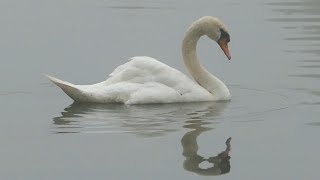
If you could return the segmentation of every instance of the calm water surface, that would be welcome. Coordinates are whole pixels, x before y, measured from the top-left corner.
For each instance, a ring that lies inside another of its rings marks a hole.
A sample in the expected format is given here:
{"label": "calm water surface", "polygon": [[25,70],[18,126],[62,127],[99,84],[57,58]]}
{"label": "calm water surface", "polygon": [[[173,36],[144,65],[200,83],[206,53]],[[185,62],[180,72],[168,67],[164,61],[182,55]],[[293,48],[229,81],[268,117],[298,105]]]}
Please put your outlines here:
{"label": "calm water surface", "polygon": [[[316,0],[276,0],[267,2],[250,0],[213,2],[209,0],[196,1],[142,0],[95,0],[63,1],[41,0],[20,1],[2,0],[0,4],[0,62],[0,109],[1,114],[0,129],[0,179],[78,179],[213,179],[241,179],[245,180],[294,179],[320,179],[318,169],[320,146],[317,140],[320,134],[320,3]],[[42,76],[43,72],[75,83],[86,84],[103,81],[112,70],[132,56],[145,55],[154,57],[169,65],[185,72],[181,62],[180,44],[185,31],[192,21],[204,15],[213,15],[223,20],[230,29],[232,60],[229,64],[218,46],[205,38],[201,39],[199,46],[199,57],[210,71],[227,83],[233,96],[232,102],[213,102],[157,105],[75,104],[58,89]],[[227,154],[225,141],[231,136],[231,152]]]}

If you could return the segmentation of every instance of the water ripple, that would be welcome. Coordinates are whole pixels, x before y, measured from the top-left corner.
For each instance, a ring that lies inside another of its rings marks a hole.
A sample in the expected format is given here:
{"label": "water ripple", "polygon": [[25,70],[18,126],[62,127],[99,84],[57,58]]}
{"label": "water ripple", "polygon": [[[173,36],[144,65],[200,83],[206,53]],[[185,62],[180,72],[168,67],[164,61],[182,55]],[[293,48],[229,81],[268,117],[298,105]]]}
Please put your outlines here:
{"label": "water ripple", "polygon": [[[320,67],[320,57],[319,59],[320,51],[320,1],[316,0],[312,0],[306,1],[299,0],[292,2],[277,2],[267,3],[271,8],[274,13],[275,17],[269,18],[270,21],[277,23],[284,28],[285,32],[286,31],[284,39],[289,44],[283,52],[294,54],[293,59],[292,57],[288,63],[292,64],[292,59],[296,60],[296,67],[295,72],[289,72],[287,76],[294,78],[306,78],[311,81],[315,81],[319,80],[320,76],[319,72],[317,71]],[[305,90],[305,93],[307,93],[312,89],[317,89],[310,87],[310,90]],[[313,85],[319,84],[319,82],[314,82]]]}
{"label": "water ripple", "polygon": [[162,10],[160,11],[167,10],[175,10],[176,8],[173,1],[160,1],[144,0],[128,1],[122,0],[118,1],[110,0],[109,1],[105,1],[103,5],[102,6],[109,9],[120,10],[124,10],[128,11],[133,10]]}
{"label": "water ripple", "polygon": [[30,94],[33,92],[21,91],[0,91],[0,96],[17,95],[22,94],[24,95],[26,94]]}

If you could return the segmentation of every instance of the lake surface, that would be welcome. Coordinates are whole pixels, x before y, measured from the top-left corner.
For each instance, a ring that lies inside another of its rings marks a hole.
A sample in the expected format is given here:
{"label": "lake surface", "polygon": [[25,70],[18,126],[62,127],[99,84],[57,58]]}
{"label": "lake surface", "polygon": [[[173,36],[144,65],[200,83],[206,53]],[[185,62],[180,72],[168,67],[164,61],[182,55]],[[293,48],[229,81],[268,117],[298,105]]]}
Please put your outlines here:
{"label": "lake surface", "polygon": [[[285,179],[298,180],[303,179],[314,180],[319,179],[320,144],[317,139],[320,134],[320,2],[316,0],[282,0],[264,1],[244,0],[240,2],[235,0],[221,1],[204,0],[200,1],[138,0],[55,0],[34,0],[24,1],[1,0],[0,5],[0,73],[0,113],[0,179],[53,179],[115,179],[213,179],[233,179],[254,180]],[[184,72],[181,57],[180,46],[184,33],[191,22],[204,15],[218,16],[230,29],[231,38],[230,47],[232,59],[230,64],[216,44],[205,38],[201,39],[198,48],[201,61],[208,69],[227,84],[233,96],[231,102],[213,102],[154,105],[120,105],[76,104],[45,78],[43,72],[77,84],[87,84],[99,82],[107,78],[114,68],[136,55],[145,55],[153,57]],[[231,152],[227,154],[225,141],[231,136]]]}

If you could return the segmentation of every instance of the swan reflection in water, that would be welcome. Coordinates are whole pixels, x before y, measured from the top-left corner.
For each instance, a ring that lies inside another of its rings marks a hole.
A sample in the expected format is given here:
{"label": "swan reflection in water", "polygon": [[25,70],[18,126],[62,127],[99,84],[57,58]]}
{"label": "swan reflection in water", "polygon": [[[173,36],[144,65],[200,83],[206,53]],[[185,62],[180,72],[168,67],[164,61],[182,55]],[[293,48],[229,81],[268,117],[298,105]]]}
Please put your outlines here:
{"label": "swan reflection in water", "polygon": [[[183,154],[186,158],[183,164],[184,169],[198,174],[200,175],[209,176],[213,176],[225,174],[229,172],[231,167],[230,164],[230,157],[229,153],[231,149],[231,137],[227,139],[226,144],[226,149],[217,155],[212,157],[207,158],[207,159],[197,154],[198,149],[197,138],[201,133],[206,131],[210,129],[206,128],[200,127],[196,129],[185,134],[182,139],[181,142],[183,149]],[[213,164],[213,166],[208,168],[202,168],[201,169],[200,164],[204,162],[206,161]]]}
{"label": "swan reflection in water", "polygon": [[195,119],[201,120],[206,124],[218,123],[218,121],[213,118],[220,116],[223,109],[227,106],[228,102],[201,102],[197,103],[187,103],[165,104],[134,105],[110,104],[82,104],[74,103],[67,107],[61,112],[61,116],[55,117],[53,119],[53,132],[56,133],[132,133],[138,136],[147,138],[152,137],[156,137],[165,135],[169,133],[181,130],[181,127],[186,120]]}
{"label": "swan reflection in water", "polygon": [[[212,130],[213,128],[208,127],[207,123],[209,122],[204,120],[208,118],[214,119],[219,116],[226,106],[217,106],[215,113],[209,113],[203,114],[199,116],[194,116],[190,118],[185,123],[184,128],[188,129],[192,129],[192,130],[184,134],[181,140],[181,144],[183,149],[183,155],[185,158],[183,165],[184,169],[188,171],[193,172],[199,175],[208,176],[215,176],[225,174],[229,172],[231,167],[230,164],[230,157],[229,153],[231,149],[231,137],[226,140],[226,149],[217,155],[207,158],[207,159],[199,155],[198,152],[199,147],[197,142],[197,138],[203,133]],[[200,163],[207,162],[213,164],[213,166],[208,168],[204,168],[200,167]]]}
{"label": "swan reflection in water", "polygon": [[[129,105],[131,106],[116,104],[79,104],[75,103],[66,108],[61,112],[61,116],[53,118],[54,129],[54,133],[129,133],[137,135],[139,137],[149,138],[163,136],[173,132],[180,131],[181,127],[192,130],[183,135],[181,142],[185,159],[183,163],[184,169],[198,174],[199,175],[213,176],[228,173],[230,169],[229,153],[230,149],[230,139],[226,140],[227,148],[221,153],[213,157],[205,158],[197,154],[198,148],[197,138],[202,133],[210,131],[215,123],[219,123],[219,120],[223,119],[223,111],[229,103],[227,102],[199,102],[197,103],[158,104],[150,105]],[[215,165],[210,168],[200,168],[199,165],[206,161]]]}

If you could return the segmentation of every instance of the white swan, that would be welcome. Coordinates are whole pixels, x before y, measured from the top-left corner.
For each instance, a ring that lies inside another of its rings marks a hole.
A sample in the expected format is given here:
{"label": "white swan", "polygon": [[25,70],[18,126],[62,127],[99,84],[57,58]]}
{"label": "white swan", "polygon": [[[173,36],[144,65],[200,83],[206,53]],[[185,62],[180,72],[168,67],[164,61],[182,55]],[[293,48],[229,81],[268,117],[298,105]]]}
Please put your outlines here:
{"label": "white swan", "polygon": [[134,57],[128,62],[118,67],[112,72],[107,80],[93,85],[75,85],[50,76],[46,76],[69,96],[76,102],[114,103],[115,102],[129,104],[164,103],[185,102],[228,100],[232,97],[226,85],[216,77],[208,72],[198,61],[196,51],[196,46],[198,41],[201,36],[206,35],[211,39],[217,42],[220,46],[230,61],[231,57],[228,48],[228,43],[230,39],[226,26],[217,18],[209,16],[205,16],[192,23],[186,34],[182,44],[182,51],[184,63],[188,71],[197,83],[194,82],[181,72],[167,65],[149,57]]}

